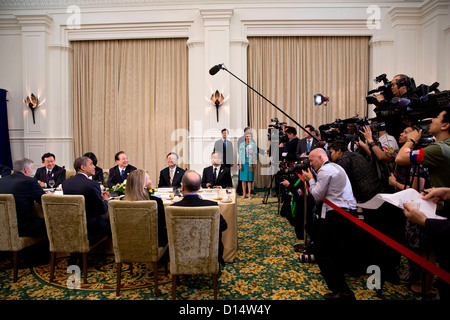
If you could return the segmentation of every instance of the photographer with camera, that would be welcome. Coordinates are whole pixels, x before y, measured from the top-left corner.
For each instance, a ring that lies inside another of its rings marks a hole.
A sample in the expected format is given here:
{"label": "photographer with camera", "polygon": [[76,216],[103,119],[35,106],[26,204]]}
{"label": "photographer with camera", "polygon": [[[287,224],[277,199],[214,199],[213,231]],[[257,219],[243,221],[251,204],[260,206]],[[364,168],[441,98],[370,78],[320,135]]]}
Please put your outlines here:
{"label": "photographer with camera", "polygon": [[348,143],[342,140],[336,140],[329,145],[328,149],[330,153],[330,160],[335,163],[339,164],[345,171],[351,183],[354,196],[359,203],[363,203],[373,198],[377,193],[384,192],[383,186],[373,167],[361,154],[348,151]]}
{"label": "photographer with camera", "polygon": [[365,150],[368,155],[371,156],[371,149],[379,161],[386,162],[393,162],[396,156],[399,149],[396,139],[392,136],[388,134],[386,130],[380,128],[376,133],[377,140],[375,140],[370,126],[364,125],[362,131],[360,131],[364,136],[367,144],[363,143],[359,138],[358,146]]}
{"label": "photographer with camera", "polygon": [[450,105],[446,105],[442,110],[437,117],[433,118],[429,127],[428,131],[435,136],[436,141],[423,148],[414,151],[415,145],[419,142],[422,134],[422,130],[418,131],[414,130],[407,134],[407,140],[398,153],[395,162],[401,165],[414,165],[421,164],[429,170],[430,178],[432,187],[450,187]]}
{"label": "photographer with camera", "polygon": [[[429,127],[428,131],[436,137],[436,141],[423,148],[414,149],[415,145],[419,143],[421,139],[422,131],[413,130],[406,134],[406,141],[400,150],[396,158],[396,163],[402,165],[422,166],[428,169],[432,187],[450,187],[450,106],[446,105],[442,110],[437,117],[433,118]],[[436,244],[432,244],[432,250],[435,254],[436,259],[440,261],[445,258],[441,250],[436,247]],[[443,207],[438,205],[436,213],[438,215],[450,218],[449,211],[445,211]],[[426,277],[426,289],[431,292],[431,286],[432,274]],[[420,292],[420,288],[414,287],[410,288],[415,292]],[[433,255],[430,255],[431,262],[434,259]]]}
{"label": "photographer with camera", "polygon": [[[344,169],[351,183],[354,196],[358,203],[363,203],[368,201],[378,194],[384,192],[384,187],[377,174],[374,169],[373,165],[360,153],[348,151],[348,143],[343,140],[336,140],[330,144],[328,148],[330,155],[330,160],[339,165]],[[357,229],[358,241],[354,242],[354,250],[359,258],[354,261],[349,261],[352,263],[353,271],[360,272],[364,272],[371,263],[379,263],[379,265],[387,265],[381,263],[384,253],[382,245],[378,240],[367,236],[366,232],[361,229]],[[378,221],[377,226],[387,221],[380,221],[380,211],[386,210],[387,205],[383,205],[382,207],[376,210],[362,209],[365,221],[374,225],[374,221]]]}
{"label": "photographer with camera", "polygon": [[[304,208],[305,201],[304,190],[305,185],[301,178],[297,175],[297,171],[301,171],[295,168],[292,174],[287,174],[282,177],[282,181],[280,183],[285,189],[289,196],[290,201],[285,203],[290,204],[289,211],[290,212],[286,212],[286,217],[292,226],[294,226],[295,232],[297,239],[302,240],[304,239],[305,225],[305,214],[306,214],[306,224],[308,224],[310,220],[311,216],[310,212],[314,206],[313,197],[307,196],[307,212],[305,213]],[[299,250],[295,244],[293,249],[298,252]]]}
{"label": "photographer with camera", "polygon": [[[347,250],[349,244],[354,238],[355,230],[356,226],[350,221],[326,204],[323,204],[324,219],[317,231],[317,238],[314,253],[317,262],[328,287],[332,292],[324,295],[325,300],[355,300],[355,295],[346,282],[343,267],[343,260],[349,257],[352,253]],[[302,174],[309,183],[310,187],[310,192],[316,202],[320,202],[325,198],[337,206],[342,208],[348,212],[356,215],[356,207],[350,203],[356,203],[349,179],[343,168],[336,164],[329,161],[326,151],[320,147],[310,151],[309,158],[311,166],[317,174],[315,179],[310,169],[302,171]]]}

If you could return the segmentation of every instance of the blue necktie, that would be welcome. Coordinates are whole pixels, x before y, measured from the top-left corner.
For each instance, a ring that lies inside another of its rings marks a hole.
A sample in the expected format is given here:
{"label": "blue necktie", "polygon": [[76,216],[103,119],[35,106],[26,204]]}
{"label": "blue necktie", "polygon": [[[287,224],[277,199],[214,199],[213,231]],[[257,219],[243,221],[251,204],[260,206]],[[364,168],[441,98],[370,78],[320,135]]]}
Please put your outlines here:
{"label": "blue necktie", "polygon": [[123,181],[124,179],[124,175],[125,171],[124,168],[121,172],[121,175]]}
{"label": "blue necktie", "polygon": [[307,139],[307,149],[309,153],[310,151],[311,146],[310,143],[310,139]]}
{"label": "blue necktie", "polygon": [[213,183],[215,186],[216,180],[217,168],[214,168],[213,177]]}
{"label": "blue necktie", "polygon": [[223,164],[224,164],[228,163],[226,161],[226,140],[224,140],[223,145]]}

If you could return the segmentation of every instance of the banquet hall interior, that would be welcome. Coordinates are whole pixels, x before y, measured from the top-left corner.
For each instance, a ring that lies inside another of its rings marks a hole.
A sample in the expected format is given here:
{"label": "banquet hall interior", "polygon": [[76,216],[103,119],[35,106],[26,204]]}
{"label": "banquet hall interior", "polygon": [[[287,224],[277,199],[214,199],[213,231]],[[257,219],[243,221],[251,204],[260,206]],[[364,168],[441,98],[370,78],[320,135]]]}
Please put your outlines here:
{"label": "banquet hall interior", "polygon": [[[374,105],[367,102],[368,92],[386,83],[373,80],[384,74],[389,81],[401,73],[413,78],[416,85],[437,83],[442,91],[450,89],[450,0],[350,0],[346,1],[298,0],[1,0],[0,5],[0,71],[1,164],[11,168],[16,159],[27,158],[34,162],[32,177],[44,164],[43,155],[51,152],[57,165],[66,169],[66,181],[75,174],[74,161],[89,151],[95,154],[98,167],[103,168],[101,189],[109,190],[106,182],[114,177],[107,172],[119,162],[114,156],[120,151],[126,153],[130,165],[145,170],[166,208],[181,194],[181,189],[157,190],[161,171],[168,166],[167,157],[170,152],[178,154],[177,167],[201,174],[211,165],[211,154],[225,127],[234,150],[227,158],[232,179],[232,189],[201,189],[204,198],[218,201],[221,215],[227,220],[228,229],[222,233],[225,264],[219,266],[217,300],[268,301],[323,300],[323,295],[330,291],[316,261],[301,261],[301,253],[294,245],[310,240],[309,235],[299,239],[293,223],[280,213],[279,182],[275,176],[270,130],[277,121],[295,127],[299,140],[305,137],[305,126],[309,124],[317,128],[344,118],[375,118]],[[43,263],[29,265],[22,257],[32,254],[36,244],[19,251],[17,282],[14,278],[13,253],[7,250],[0,252],[0,300],[153,300],[215,300],[215,286],[208,273],[178,276],[174,293],[175,248],[168,247],[169,271],[162,259],[157,263],[124,261],[118,276],[118,244],[110,237],[87,253],[87,273],[82,266],[75,271],[67,269],[69,252],[57,252],[55,271],[51,267],[50,254]],[[440,300],[435,284],[439,277],[432,275],[431,295],[412,292],[405,283],[384,282],[382,289],[375,289],[367,282],[374,270],[365,270],[361,273],[344,275],[357,300],[408,300],[418,304],[425,299]],[[240,145],[248,126],[258,149],[258,161],[249,167],[254,171],[251,197],[242,198],[240,188]],[[408,266],[412,260],[401,254],[400,266]],[[316,94],[326,97],[326,103],[314,104]],[[119,294],[116,283],[122,281]],[[156,290],[155,273],[159,276]]]}

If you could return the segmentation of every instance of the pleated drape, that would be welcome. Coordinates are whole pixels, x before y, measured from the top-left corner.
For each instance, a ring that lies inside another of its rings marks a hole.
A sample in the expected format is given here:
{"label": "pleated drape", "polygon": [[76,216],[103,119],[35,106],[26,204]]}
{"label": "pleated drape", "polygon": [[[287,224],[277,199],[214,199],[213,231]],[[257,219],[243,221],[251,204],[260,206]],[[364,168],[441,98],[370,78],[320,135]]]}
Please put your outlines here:
{"label": "pleated drape", "polygon": [[[308,123],[317,128],[322,124],[333,122],[338,118],[345,119],[356,115],[363,116],[367,115],[365,98],[367,94],[368,82],[369,54],[369,38],[356,36],[321,36],[317,37],[249,37],[248,56],[248,83],[304,127]],[[258,132],[258,145],[264,149],[268,147],[266,127],[270,124],[270,119],[275,117],[297,127],[299,139],[303,137],[303,131],[279,111],[258,96],[249,91],[248,97],[250,126]],[[314,106],[313,95],[319,93],[330,98],[328,106]],[[260,175],[261,163],[259,163],[255,178],[255,187],[263,187],[266,183],[266,178]]]}
{"label": "pleated drape", "polygon": [[188,166],[187,161],[188,151],[186,143],[175,141],[172,136],[176,130],[188,130],[188,53],[185,39],[141,39],[135,40],[85,41],[73,42],[73,106],[74,128],[74,153],[77,157],[89,151],[94,152],[99,160],[98,165],[106,170],[115,165],[114,158],[115,153],[121,150],[126,152],[132,165],[148,171],[155,187],[160,170],[166,166],[165,155],[171,151],[180,153],[183,168]]}

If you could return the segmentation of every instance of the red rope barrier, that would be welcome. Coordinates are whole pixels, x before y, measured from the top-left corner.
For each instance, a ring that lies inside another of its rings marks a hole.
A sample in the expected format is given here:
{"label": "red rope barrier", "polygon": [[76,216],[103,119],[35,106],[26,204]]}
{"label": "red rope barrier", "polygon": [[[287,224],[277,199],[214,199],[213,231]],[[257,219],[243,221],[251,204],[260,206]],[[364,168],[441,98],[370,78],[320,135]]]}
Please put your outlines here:
{"label": "red rope barrier", "polygon": [[[351,221],[371,234],[391,247],[405,256],[418,264],[444,281],[450,284],[450,273],[440,268],[436,265],[397,242],[372,227],[344,210],[328,200],[325,197],[322,201]],[[298,175],[302,181],[305,181],[302,175],[298,174]],[[309,189],[308,185],[307,187],[308,191]]]}

